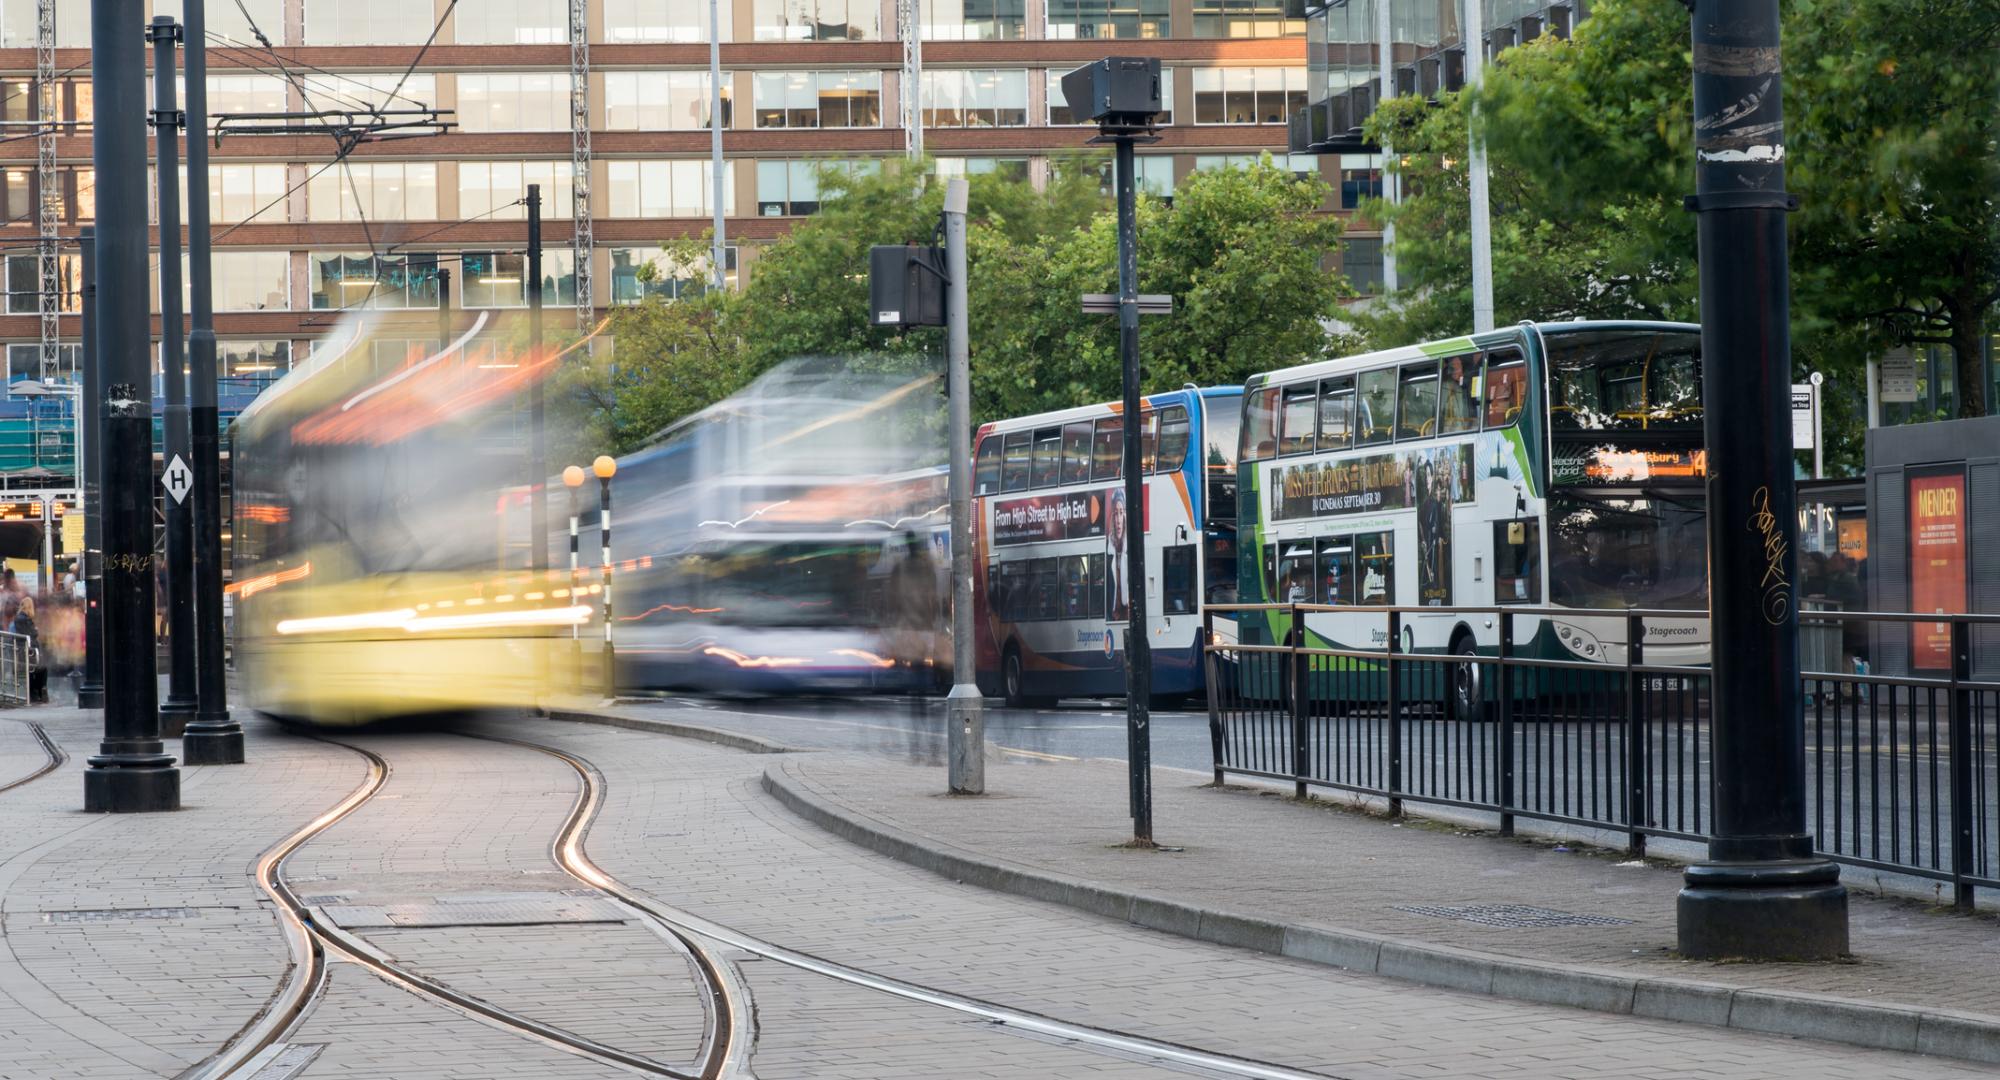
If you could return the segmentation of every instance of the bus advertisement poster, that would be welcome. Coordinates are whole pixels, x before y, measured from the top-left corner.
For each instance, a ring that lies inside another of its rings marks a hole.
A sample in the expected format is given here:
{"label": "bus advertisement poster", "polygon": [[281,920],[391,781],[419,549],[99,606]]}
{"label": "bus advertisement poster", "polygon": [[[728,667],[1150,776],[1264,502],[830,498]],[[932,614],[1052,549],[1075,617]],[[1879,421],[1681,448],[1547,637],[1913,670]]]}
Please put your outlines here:
{"label": "bus advertisement poster", "polygon": [[1474,455],[1470,441],[1353,458],[1301,463],[1283,468],[1272,488],[1272,519],[1282,520],[1419,507],[1428,490],[1437,488],[1451,504],[1473,499],[1472,466]]}
{"label": "bus advertisement poster", "polygon": [[[1965,506],[1965,474],[1962,467],[1909,472],[1908,479],[1911,610],[1922,613],[1957,614],[1967,611],[1968,589]],[[1951,671],[1952,665],[1950,622],[1912,624],[1912,671]]]}

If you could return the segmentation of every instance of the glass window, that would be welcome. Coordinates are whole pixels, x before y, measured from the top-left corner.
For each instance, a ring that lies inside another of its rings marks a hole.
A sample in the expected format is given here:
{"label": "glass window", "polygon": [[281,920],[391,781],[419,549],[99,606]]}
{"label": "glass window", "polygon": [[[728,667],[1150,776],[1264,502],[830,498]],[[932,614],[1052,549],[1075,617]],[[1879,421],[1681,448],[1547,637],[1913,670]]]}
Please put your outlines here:
{"label": "glass window", "polygon": [[1266,387],[1254,391],[1246,397],[1245,415],[1239,460],[1245,463],[1269,458],[1275,455],[1277,447],[1278,388]]}
{"label": "glass window", "polygon": [[[284,0],[242,0],[241,6],[234,0],[211,0],[204,8],[207,33],[212,38],[222,38],[223,42],[256,45],[258,30],[274,45],[285,45],[285,25]],[[177,21],[185,21],[181,0],[153,0],[152,13],[171,15]],[[10,20],[16,7],[23,7],[32,13],[34,6],[33,0],[4,0]],[[76,4],[83,14],[87,16],[88,4]],[[29,25],[30,40],[24,44],[32,45],[32,18]],[[61,9],[71,5],[59,5],[59,44]],[[75,44],[88,44],[83,39]],[[82,33],[87,39],[87,28]]]}
{"label": "glass window", "polygon": [[1694,334],[1611,331],[1574,331],[1549,333],[1543,338],[1550,363],[1551,425],[1559,430],[1699,430],[1701,423],[1699,336]]}
{"label": "glass window", "polygon": [[1359,534],[1354,541],[1358,566],[1357,605],[1393,606],[1395,593],[1393,547],[1393,534],[1388,532]]}
{"label": "glass window", "polygon": [[1061,483],[1065,485],[1087,483],[1090,478],[1093,443],[1093,427],[1089,421],[1080,421],[1066,425],[1063,429],[1063,440],[1061,474]]}
{"label": "glass window", "polygon": [[1268,150],[1254,153],[1219,154],[1207,154],[1197,155],[1194,160],[1195,171],[1228,168],[1254,168],[1268,158],[1272,166],[1292,172],[1297,179],[1306,179],[1319,175],[1319,154],[1272,154]]}
{"label": "glass window", "polygon": [[1034,559],[1031,563],[1033,579],[1034,617],[1045,620],[1057,618],[1060,609],[1058,594],[1058,560],[1053,557]]}
{"label": "glass window", "polygon": [[[1047,84],[1047,125],[1052,126],[1081,126],[1087,122],[1076,117],[1070,109],[1061,86],[1061,78],[1068,70],[1051,68],[1046,72]],[[1156,117],[1156,123],[1162,126],[1172,124],[1173,102],[1173,68],[1163,66],[1161,75],[1162,111]],[[1171,173],[1167,179],[1171,183]]]}
{"label": "glass window", "polygon": [[278,164],[225,164],[210,166],[210,212],[212,223],[259,221],[283,222],[287,216],[286,198],[289,188],[286,165]]}
{"label": "glass window", "polygon": [[1195,97],[1195,123],[1199,125],[1237,124],[1285,124],[1291,114],[1305,106],[1305,69],[1301,67],[1247,67],[1243,68],[1198,68],[1193,72]]}
{"label": "glass window", "polygon": [[1061,618],[1076,619],[1085,617],[1089,608],[1086,593],[1088,578],[1083,556],[1063,556],[1059,562],[1060,590],[1060,604]]}
{"label": "glass window", "polygon": [[437,278],[437,256],[431,253],[376,256],[369,253],[316,253],[309,254],[311,305],[313,310],[382,309],[435,309],[438,305]]}
{"label": "glass window", "polygon": [[[470,3],[458,3],[454,9],[455,39],[458,44],[555,44],[569,42],[569,5],[563,0],[478,0]],[[350,0],[336,0],[344,4]],[[318,4],[309,2],[309,8]]]}
{"label": "glass window", "polygon": [[1117,418],[1107,418],[1095,421],[1095,446],[1093,460],[1092,479],[1100,481],[1120,478],[1122,474],[1122,422]]}
{"label": "glass window", "polygon": [[1706,532],[1699,488],[1685,498],[1670,498],[1654,493],[1642,498],[1611,497],[1558,490],[1549,499],[1549,603],[1569,607],[1606,608],[1706,609],[1707,605]]}
{"label": "glass window", "polygon": [[1343,209],[1357,209],[1364,199],[1382,197],[1382,171],[1381,154],[1341,154],[1339,164],[1339,206]]}
{"label": "glass window", "polygon": [[760,41],[880,40],[881,36],[879,0],[754,0],[754,39]]}
{"label": "glass window", "polygon": [[1027,124],[1027,72],[1023,70],[971,69],[927,69],[922,72],[923,102],[923,121],[926,127],[1019,127]]}
{"label": "glass window", "polygon": [[1340,243],[1340,269],[1359,295],[1379,295],[1384,285],[1382,239],[1378,237],[1342,236]]}
{"label": "glass window", "polygon": [[1163,38],[1170,36],[1170,3],[1166,0],[1047,0],[1047,38],[1058,40],[1127,39]]}
{"label": "glass window", "polygon": [[944,178],[983,175],[997,175],[1009,180],[1026,183],[1030,180],[1029,161],[1024,157],[974,157],[950,156],[933,159],[937,176]]}
{"label": "glass window", "polygon": [[1002,480],[1002,489],[1007,492],[1027,490],[1031,484],[1032,432],[1013,432],[1004,437]]}
{"label": "glass window", "polygon": [[1540,603],[1541,593],[1539,520],[1527,519],[1494,522],[1494,583],[1496,603]]}
{"label": "glass window", "polygon": [[1321,385],[1318,415],[1318,450],[1346,449],[1351,443],[1353,435],[1354,382],[1351,376],[1325,380]]}
{"label": "glass window", "polygon": [[1352,536],[1323,537],[1316,542],[1317,562],[1315,583],[1320,603],[1334,605],[1350,605],[1355,603],[1354,541]]}
{"label": "glass window", "polygon": [[348,159],[323,170],[316,167],[307,184],[307,220],[317,222],[350,221],[433,220],[437,218],[436,164],[425,162],[356,162]]}
{"label": "glass window", "polygon": [[[38,254],[5,256],[7,302],[4,309],[11,314],[36,314],[40,309],[40,267]],[[81,312],[81,255],[59,254],[57,268],[60,293],[59,310],[65,313]],[[157,284],[149,292],[149,296],[157,296]]]}
{"label": "glass window", "polygon": [[1163,550],[1161,577],[1163,590],[1162,601],[1162,613],[1169,616],[1195,613],[1195,585],[1196,547],[1190,544],[1170,546]]}
{"label": "glass window", "polygon": [[1517,353],[1496,355],[1489,360],[1485,377],[1485,426],[1490,429],[1515,424],[1527,400],[1526,364]]}
{"label": "glass window", "polygon": [[[436,21],[432,7],[407,0],[313,0],[305,4],[305,45],[421,45],[431,37]],[[269,35],[274,24],[259,21]],[[210,3],[211,8],[229,6]]]}
{"label": "glass window", "polygon": [[1105,563],[1106,557],[1102,552],[1084,555],[1087,576],[1086,595],[1086,617],[1101,619],[1105,616],[1106,587],[1105,582]]}
{"label": "glass window", "polygon": [[[708,41],[709,7],[703,0],[603,0],[604,40],[613,43],[644,43],[659,42],[692,43]],[[719,3],[716,11],[720,41],[732,41],[732,3]]]}
{"label": "glass window", "polygon": [[867,159],[847,161],[835,159],[813,159],[783,160],[762,159],[757,162],[757,186],[758,212],[760,216],[808,215],[818,212],[821,202],[821,181],[824,174],[843,172],[853,174],[876,171],[880,166],[879,160]]}
{"label": "glass window", "polygon": [[[523,308],[528,305],[527,260],[524,252],[465,252],[460,256],[459,293],[461,307],[469,309],[486,308]],[[542,259],[543,304],[574,304],[574,251],[569,248],[545,248]]]}
{"label": "glass window", "polygon": [[[707,130],[713,101],[707,71],[647,71],[609,71],[600,73],[605,95],[605,130],[629,131]],[[722,72],[722,112],[724,129],[733,126],[732,73]]]}
{"label": "glass window", "polygon": [[920,0],[921,37],[925,40],[1018,40],[1025,37],[1025,0]]}
{"label": "glass window", "polygon": [[1442,362],[1442,375],[1439,386],[1439,432],[1448,433],[1477,430],[1481,413],[1479,408],[1480,358],[1477,354],[1462,354],[1448,357]]}
{"label": "glass window", "polygon": [[293,79],[305,88],[311,108],[351,110],[432,108],[438,101],[435,75],[414,73],[406,76],[398,73],[337,74],[294,74]]}
{"label": "glass window", "polygon": [[1314,449],[1316,402],[1316,386],[1313,382],[1284,388],[1282,396],[1279,447],[1280,455],[1308,453]]}
{"label": "glass window", "polygon": [[1429,437],[1437,432],[1438,365],[1433,363],[1406,365],[1401,371],[1397,439],[1415,439]]}
{"label": "glass window", "polygon": [[1055,485],[1058,481],[1061,456],[1062,432],[1060,428],[1046,428],[1035,432],[1033,452],[1033,476],[1032,485],[1037,488]]}
{"label": "glass window", "polygon": [[881,123],[881,71],[762,72],[753,75],[755,124],[759,128],[832,128],[879,127]]}
{"label": "glass window", "polygon": [[1140,467],[1142,473],[1152,473],[1155,467],[1158,430],[1158,412],[1146,412],[1142,420],[1142,428],[1140,434]]}
{"label": "glass window", "polygon": [[[650,298],[668,300],[704,293],[712,284],[712,259],[706,252],[684,261],[678,256],[670,257],[663,248],[615,248],[611,249],[612,300],[613,304],[636,304]],[[724,283],[730,290],[739,287],[738,248],[726,245]]]}
{"label": "glass window", "polygon": [[[276,75],[248,74],[209,75],[207,79],[207,108],[211,118],[238,113],[279,113],[287,111],[287,84],[283,77]],[[186,101],[186,79],[182,77],[177,79],[180,101]]]}
{"label": "glass window", "polygon": [[1278,556],[1276,565],[1279,602],[1303,604],[1317,603],[1314,585],[1314,549],[1311,540],[1285,542],[1277,545]]}
{"label": "glass window", "polygon": [[1193,36],[1200,38],[1265,38],[1303,35],[1304,21],[1298,18],[1286,18],[1286,4],[1266,0],[1194,0],[1193,19]]}
{"label": "glass window", "polygon": [[545,221],[554,216],[566,216],[572,203],[571,164],[565,161],[463,161],[459,163],[460,213],[464,219],[526,220],[525,196],[528,185],[539,185],[542,202],[542,214]]}
{"label": "glass window", "polygon": [[1184,468],[1189,440],[1189,417],[1186,409],[1180,406],[1170,406],[1160,411],[1159,427],[1160,433],[1160,449],[1158,469],[1164,472],[1178,471]]}
{"label": "glass window", "polygon": [[[643,218],[708,217],[712,215],[710,160],[692,159],[631,161],[611,161],[607,163],[607,204],[610,218]],[[724,205],[726,214],[734,215],[734,162],[724,162]]]}
{"label": "glass window", "polygon": [[[288,251],[262,251],[218,250],[211,253],[211,282],[213,310],[220,312],[263,311],[290,310],[289,283],[290,256]],[[191,287],[188,276],[188,258],[182,255],[183,298],[191,306]]]}
{"label": "glass window", "polygon": [[974,495],[989,495],[998,492],[1000,487],[1000,438],[992,436],[980,439],[977,450]]}
{"label": "glass window", "polygon": [[455,119],[463,131],[473,132],[551,131],[566,130],[570,127],[570,87],[567,73],[543,72],[508,72],[487,74],[460,74],[457,78],[458,100]]}
{"label": "glass window", "polygon": [[1390,441],[1394,429],[1396,373],[1393,368],[1362,373],[1359,377],[1359,392],[1358,401],[1360,412],[1356,422],[1356,442],[1363,445]]}
{"label": "glass window", "polygon": [[225,396],[236,395],[250,396],[260,392],[262,387],[282,376],[290,367],[291,341],[281,340],[219,341],[217,347],[219,393]]}

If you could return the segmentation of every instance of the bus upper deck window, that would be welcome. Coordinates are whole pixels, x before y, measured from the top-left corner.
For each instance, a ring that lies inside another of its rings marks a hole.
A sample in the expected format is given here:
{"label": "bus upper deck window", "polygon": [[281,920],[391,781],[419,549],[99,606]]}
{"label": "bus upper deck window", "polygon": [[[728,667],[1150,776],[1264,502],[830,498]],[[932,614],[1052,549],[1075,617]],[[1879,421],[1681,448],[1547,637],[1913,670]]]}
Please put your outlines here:
{"label": "bus upper deck window", "polygon": [[1312,452],[1314,446],[1316,399],[1316,384],[1309,383],[1284,388],[1281,395],[1279,453],[1286,455]]}
{"label": "bus upper deck window", "polygon": [[1158,412],[1148,412],[1143,416],[1140,434],[1140,467],[1142,474],[1153,472],[1156,459],[1158,428]]}
{"label": "bus upper deck window", "polygon": [[1363,445],[1386,442],[1392,437],[1395,411],[1396,373],[1392,368],[1362,373],[1359,377],[1357,404],[1359,411],[1355,425],[1357,435],[1356,442]]}
{"label": "bus upper deck window", "polygon": [[975,494],[989,495],[999,491],[1001,472],[1000,456],[1001,438],[989,435],[979,441],[976,457]]}
{"label": "bus upper deck window", "polygon": [[1180,406],[1169,406],[1159,412],[1160,443],[1157,467],[1162,471],[1178,471],[1184,466],[1189,439],[1189,418],[1187,410]]}
{"label": "bus upper deck window", "polygon": [[1087,420],[1066,425],[1063,429],[1063,438],[1061,472],[1061,483],[1065,485],[1084,483],[1090,478],[1093,445],[1092,426]]}
{"label": "bus upper deck window", "polygon": [[1062,440],[1060,428],[1046,428],[1035,431],[1033,451],[1033,486],[1037,488],[1056,485],[1058,478]]}
{"label": "bus upper deck window", "polygon": [[1004,438],[1002,468],[1002,491],[1013,492],[1029,489],[1031,482],[1031,433],[1023,431],[1007,434]]}
{"label": "bus upper deck window", "polygon": [[1479,426],[1478,384],[1480,359],[1477,354],[1464,354],[1447,357],[1442,363],[1442,376],[1439,387],[1439,432],[1450,433],[1477,430]]}
{"label": "bus upper deck window", "polygon": [[1318,447],[1321,451],[1347,448],[1353,438],[1354,383],[1352,377],[1343,377],[1322,382],[1318,408]]}
{"label": "bus upper deck window", "polygon": [[1251,392],[1246,399],[1239,461],[1246,463],[1271,458],[1276,452],[1277,387],[1267,387]]}
{"label": "bus upper deck window", "polygon": [[1407,365],[1402,369],[1398,414],[1397,439],[1425,438],[1437,433],[1438,366],[1434,363],[1427,363]]}
{"label": "bus upper deck window", "polygon": [[1517,354],[1495,354],[1489,359],[1485,379],[1485,405],[1484,426],[1489,429],[1504,427],[1515,423],[1526,403],[1527,392],[1526,365]]}
{"label": "bus upper deck window", "polygon": [[1122,472],[1122,422],[1117,418],[1098,419],[1095,426],[1095,444],[1093,457],[1092,480],[1120,479]]}

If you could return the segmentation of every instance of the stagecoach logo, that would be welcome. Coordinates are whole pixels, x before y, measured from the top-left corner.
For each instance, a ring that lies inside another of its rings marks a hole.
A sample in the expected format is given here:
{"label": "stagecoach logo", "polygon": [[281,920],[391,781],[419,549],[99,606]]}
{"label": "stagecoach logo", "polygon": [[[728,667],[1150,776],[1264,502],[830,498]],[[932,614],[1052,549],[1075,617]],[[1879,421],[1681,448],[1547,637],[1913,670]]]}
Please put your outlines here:
{"label": "stagecoach logo", "polygon": [[1102,634],[1103,644],[1103,652],[1107,661],[1114,659],[1116,654],[1115,633],[1108,630]]}

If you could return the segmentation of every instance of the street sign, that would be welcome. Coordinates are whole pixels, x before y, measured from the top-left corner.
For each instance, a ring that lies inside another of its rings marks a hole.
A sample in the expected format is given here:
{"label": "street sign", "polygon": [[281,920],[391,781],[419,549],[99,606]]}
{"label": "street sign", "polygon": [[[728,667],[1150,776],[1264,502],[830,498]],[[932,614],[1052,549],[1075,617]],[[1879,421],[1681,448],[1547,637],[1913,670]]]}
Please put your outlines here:
{"label": "street sign", "polygon": [[1917,400],[1916,358],[1913,350],[1907,347],[1901,347],[1885,352],[1879,363],[1879,400],[1883,402],[1911,403]]}
{"label": "street sign", "polygon": [[1809,449],[1816,446],[1813,401],[1815,388],[1810,384],[1791,384],[1791,412],[1794,449]]}
{"label": "street sign", "polygon": [[61,545],[66,554],[80,552],[85,544],[85,517],[81,511],[73,509],[63,515],[61,522]]}
{"label": "street sign", "polygon": [[176,504],[182,503],[192,487],[193,478],[191,469],[177,453],[168,463],[162,474],[161,483]]}

